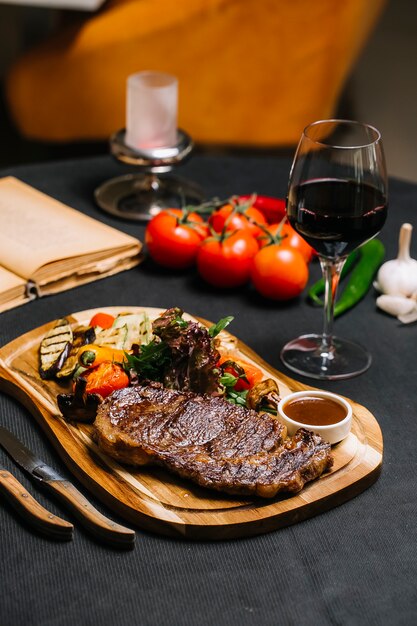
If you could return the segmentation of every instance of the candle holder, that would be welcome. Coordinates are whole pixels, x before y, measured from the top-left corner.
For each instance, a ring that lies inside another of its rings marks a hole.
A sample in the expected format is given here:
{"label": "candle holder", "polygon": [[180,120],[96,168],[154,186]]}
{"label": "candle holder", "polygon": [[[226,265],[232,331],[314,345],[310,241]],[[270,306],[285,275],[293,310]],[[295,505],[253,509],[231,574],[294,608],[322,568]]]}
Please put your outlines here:
{"label": "candle holder", "polygon": [[138,168],[140,172],[123,175],[107,181],[95,190],[95,199],[98,205],[105,211],[117,217],[129,220],[140,221],[148,221],[164,208],[175,207],[180,207],[191,204],[200,204],[204,198],[203,192],[199,186],[189,181],[172,176],[164,176],[189,158],[193,148],[192,138],[182,130],[177,129],[177,143],[170,147],[160,147],[143,150],[135,149],[126,144],[126,130],[122,129],[113,134],[110,139],[110,152],[121,163]]}

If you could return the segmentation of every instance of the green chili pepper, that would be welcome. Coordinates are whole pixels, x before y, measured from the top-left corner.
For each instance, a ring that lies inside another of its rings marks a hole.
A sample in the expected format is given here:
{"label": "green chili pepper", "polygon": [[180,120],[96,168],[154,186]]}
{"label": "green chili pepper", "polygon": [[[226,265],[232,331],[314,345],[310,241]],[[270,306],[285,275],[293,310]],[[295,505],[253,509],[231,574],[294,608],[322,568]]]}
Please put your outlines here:
{"label": "green chili pepper", "polygon": [[377,239],[373,239],[363,245],[359,250],[361,257],[359,261],[353,270],[343,291],[340,298],[335,305],[334,314],[335,317],[345,312],[359,302],[366,294],[372,284],[374,276],[382,263],[385,253],[385,248],[381,241]]}
{"label": "green chili pepper", "polygon": [[[325,289],[325,282],[323,277],[311,287],[308,293],[308,297],[318,306],[323,306],[323,300],[319,296],[324,293]],[[359,259],[360,255],[359,250],[354,250],[348,257],[342,269],[341,276],[342,280],[350,271]]]}
{"label": "green chili pepper", "polygon": [[[339,299],[336,303],[334,311],[334,317],[338,316],[350,309],[364,297],[372,284],[373,279],[384,258],[385,250],[381,240],[373,239],[362,246],[348,256],[341,273],[341,279],[351,271],[349,279]],[[316,304],[322,306],[323,302],[319,296],[325,291],[325,284],[323,279],[321,279],[311,287],[308,293],[309,298]]]}

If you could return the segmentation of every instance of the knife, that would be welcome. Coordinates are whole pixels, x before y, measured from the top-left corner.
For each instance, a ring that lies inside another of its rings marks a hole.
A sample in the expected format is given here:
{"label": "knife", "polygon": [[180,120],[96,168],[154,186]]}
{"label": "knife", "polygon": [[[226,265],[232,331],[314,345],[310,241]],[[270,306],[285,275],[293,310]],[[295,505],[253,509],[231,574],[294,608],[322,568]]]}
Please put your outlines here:
{"label": "knife", "polygon": [[130,549],[134,547],[135,531],[120,525],[101,514],[70,481],[64,478],[56,471],[33,454],[17,437],[5,428],[0,425],[0,444],[17,464],[43,485],[47,489],[53,492],[63,504],[69,508],[83,526],[98,539],[119,548]]}
{"label": "knife", "polygon": [[53,514],[42,506],[38,501],[33,498],[16,477],[4,468],[0,468],[0,490],[17,512],[33,527],[42,534],[50,538],[63,541],[68,541],[72,539],[73,535],[73,525]]}

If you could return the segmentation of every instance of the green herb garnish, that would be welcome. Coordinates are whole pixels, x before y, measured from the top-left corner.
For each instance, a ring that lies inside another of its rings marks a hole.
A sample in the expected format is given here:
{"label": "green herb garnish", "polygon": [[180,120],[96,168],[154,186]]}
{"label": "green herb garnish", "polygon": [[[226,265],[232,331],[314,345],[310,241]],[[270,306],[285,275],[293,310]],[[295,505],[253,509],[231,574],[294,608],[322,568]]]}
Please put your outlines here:
{"label": "green herb garnish", "polygon": [[234,319],[230,316],[221,320],[209,330],[197,322],[183,319],[183,311],[178,308],[171,308],[160,315],[152,324],[152,331],[155,337],[150,343],[133,347],[133,354],[127,356],[127,369],[136,374],[140,380],[150,380],[160,382],[166,387],[183,391],[191,391],[202,394],[220,393],[224,388],[220,380],[222,373],[217,366],[220,356],[212,339]]}
{"label": "green herb garnish", "polygon": [[234,404],[244,406],[246,407],[246,399],[248,392],[248,390],[238,391],[233,390],[232,388],[226,388],[226,392],[225,399]]}
{"label": "green herb garnish", "polygon": [[228,316],[224,318],[223,318],[213,325],[208,329],[209,336],[212,338],[216,337],[219,333],[223,330],[233,321],[234,317],[232,316]]}
{"label": "green herb garnish", "polygon": [[134,346],[134,353],[130,354],[126,353],[127,363],[126,369],[133,370],[143,379],[147,379],[159,382],[162,382],[165,369],[170,364],[171,358],[169,347],[164,343],[153,340],[147,344],[143,344],[139,346]]}

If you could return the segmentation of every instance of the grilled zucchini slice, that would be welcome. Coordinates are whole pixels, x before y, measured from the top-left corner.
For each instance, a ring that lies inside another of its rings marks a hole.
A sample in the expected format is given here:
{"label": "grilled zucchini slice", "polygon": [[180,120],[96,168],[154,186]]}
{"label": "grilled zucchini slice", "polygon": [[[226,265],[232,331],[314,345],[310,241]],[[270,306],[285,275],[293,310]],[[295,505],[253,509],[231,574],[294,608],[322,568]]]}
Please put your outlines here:
{"label": "grilled zucchini slice", "polygon": [[125,348],[128,331],[127,326],[126,325],[119,327],[112,327],[108,329],[104,329],[97,333],[94,343],[101,346],[107,346],[111,347],[115,349],[123,349]]}
{"label": "grilled zucchini slice", "polygon": [[127,334],[124,345],[121,347],[124,349],[130,349],[133,344],[149,343],[152,337],[152,326],[149,318],[146,312],[137,314],[123,313],[118,315],[113,324],[112,328],[118,328],[127,327]]}

